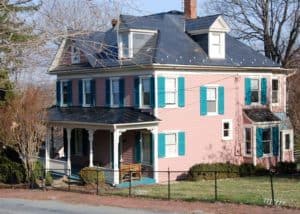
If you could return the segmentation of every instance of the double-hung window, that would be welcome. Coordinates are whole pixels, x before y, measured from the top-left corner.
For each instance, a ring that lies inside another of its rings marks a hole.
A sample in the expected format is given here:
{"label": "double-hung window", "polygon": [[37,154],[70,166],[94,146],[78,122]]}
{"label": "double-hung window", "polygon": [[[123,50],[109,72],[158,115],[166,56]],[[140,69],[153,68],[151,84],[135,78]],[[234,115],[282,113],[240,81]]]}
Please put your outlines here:
{"label": "double-hung window", "polygon": [[142,78],[140,79],[141,85],[141,106],[144,107],[149,107],[151,103],[150,92],[151,94],[151,83],[150,78],[146,77],[148,78]]}
{"label": "double-hung window", "polygon": [[245,155],[251,155],[252,153],[252,142],[251,144],[252,139],[252,135],[251,128],[245,128],[245,133],[244,131],[245,135],[244,137],[245,145]]}
{"label": "double-hung window", "polygon": [[291,146],[291,141],[290,134],[285,134],[285,150],[290,150]]}
{"label": "double-hung window", "polygon": [[119,79],[112,79],[111,82],[111,102],[112,106],[119,106],[120,104],[120,86]]}
{"label": "double-hung window", "polygon": [[90,106],[92,103],[92,99],[91,84],[91,80],[83,80],[83,105],[88,106]]}
{"label": "double-hung window", "polygon": [[263,128],[262,135],[263,150],[263,154],[266,155],[270,155],[271,153],[272,139],[271,135],[272,131],[271,133],[271,128],[265,128],[264,130]]}
{"label": "double-hung window", "polygon": [[63,106],[67,106],[68,104],[68,81],[61,81],[61,105]]}
{"label": "double-hung window", "polygon": [[166,78],[166,105],[176,105],[177,99],[176,100],[177,96],[176,96],[177,94],[177,85],[176,78]]}
{"label": "double-hung window", "polygon": [[80,63],[80,52],[79,48],[78,48],[74,46],[72,46],[71,49],[71,62],[72,64],[76,64]]}
{"label": "double-hung window", "polygon": [[178,156],[178,149],[177,134],[175,133],[168,133],[165,135],[166,145],[166,157],[174,157]]}
{"label": "double-hung window", "polygon": [[277,79],[272,79],[272,103],[275,104],[279,102],[279,80]]}
{"label": "double-hung window", "polygon": [[251,103],[259,103],[259,98],[260,94],[259,96],[260,89],[259,84],[260,86],[259,82],[260,83],[259,79],[251,79]]}
{"label": "double-hung window", "polygon": [[232,138],[232,131],[233,129],[232,124],[232,120],[228,120],[230,119],[226,120],[222,120],[222,139],[225,140],[231,140]]}
{"label": "double-hung window", "polygon": [[217,88],[215,87],[208,87],[207,90],[207,113],[209,113],[216,114],[217,112]]}

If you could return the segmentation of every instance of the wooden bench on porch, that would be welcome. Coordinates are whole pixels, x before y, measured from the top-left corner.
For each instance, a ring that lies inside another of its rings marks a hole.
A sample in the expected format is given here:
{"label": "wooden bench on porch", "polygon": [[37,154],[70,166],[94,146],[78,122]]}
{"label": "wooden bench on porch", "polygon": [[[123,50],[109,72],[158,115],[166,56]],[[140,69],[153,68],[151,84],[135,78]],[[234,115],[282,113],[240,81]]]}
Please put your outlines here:
{"label": "wooden bench on porch", "polygon": [[120,181],[124,182],[125,181],[129,181],[130,179],[130,171],[131,173],[131,179],[134,180],[140,180],[142,177],[142,168],[141,164],[121,164],[120,169]]}

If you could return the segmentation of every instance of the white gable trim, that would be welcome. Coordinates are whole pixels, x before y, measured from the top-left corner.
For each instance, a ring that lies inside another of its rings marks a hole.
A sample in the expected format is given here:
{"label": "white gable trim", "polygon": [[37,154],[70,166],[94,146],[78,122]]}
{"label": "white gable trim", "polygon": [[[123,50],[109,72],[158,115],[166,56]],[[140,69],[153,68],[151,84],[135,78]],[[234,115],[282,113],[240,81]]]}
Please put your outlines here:
{"label": "white gable trim", "polygon": [[49,71],[54,70],[59,64],[59,62],[62,56],[64,48],[65,48],[67,39],[63,39],[63,40],[57,52],[51,65],[49,69]]}
{"label": "white gable trim", "polygon": [[228,33],[230,31],[230,27],[229,26],[225,21],[222,16],[219,16],[211,26],[210,25],[209,31],[212,32],[216,31],[217,32],[224,32]]}

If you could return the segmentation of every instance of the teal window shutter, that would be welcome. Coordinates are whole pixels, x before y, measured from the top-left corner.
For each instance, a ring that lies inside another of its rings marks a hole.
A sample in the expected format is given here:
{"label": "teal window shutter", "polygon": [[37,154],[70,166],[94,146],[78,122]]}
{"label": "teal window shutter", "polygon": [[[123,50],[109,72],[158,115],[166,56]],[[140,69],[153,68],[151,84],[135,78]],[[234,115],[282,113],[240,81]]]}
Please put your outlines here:
{"label": "teal window shutter", "polygon": [[90,87],[92,88],[90,88],[92,100],[91,101],[91,105],[94,106],[96,105],[96,84],[95,79],[92,79],[91,82]]}
{"label": "teal window shutter", "polygon": [[224,114],[224,95],[225,97],[224,92],[225,94],[224,89],[224,88],[225,87],[221,86],[219,87],[218,88],[218,112],[221,116],[222,115]]}
{"label": "teal window shutter", "polygon": [[134,101],[135,107],[139,108],[140,98],[139,83],[139,77],[136,77],[134,80]]}
{"label": "teal window shutter", "polygon": [[155,86],[154,77],[151,77],[150,80],[150,105],[153,109],[155,106],[155,92],[154,94],[155,90]]}
{"label": "teal window shutter", "polygon": [[120,94],[119,99],[120,107],[123,107],[124,105],[125,88],[125,81],[124,79],[120,79],[119,82],[119,92]]}
{"label": "teal window shutter", "polygon": [[184,144],[186,144],[185,141],[185,132],[179,132],[178,135],[178,155],[180,156],[184,156],[185,154],[185,149],[186,145]]}
{"label": "teal window shutter", "polygon": [[68,106],[72,106],[72,80],[70,80],[69,82],[68,80],[67,93],[67,100]]}
{"label": "teal window shutter", "polygon": [[263,146],[262,137],[263,129],[261,128],[257,128],[256,131],[256,152],[257,158],[261,158],[263,155]]}
{"label": "teal window shutter", "polygon": [[266,78],[262,78],[261,81],[261,103],[262,105],[266,105],[267,103],[267,80]]}
{"label": "teal window shutter", "polygon": [[138,131],[135,136],[135,162],[137,163],[141,163],[141,145],[140,138],[140,134]]}
{"label": "teal window shutter", "polygon": [[164,108],[166,104],[165,103],[165,77],[158,77],[158,93],[157,91],[158,95],[158,107],[163,108]]}
{"label": "teal window shutter", "polygon": [[165,140],[165,134],[163,133],[159,133],[158,136],[158,157],[161,158],[165,157],[165,143],[166,145]]}
{"label": "teal window shutter", "polygon": [[178,80],[178,106],[180,107],[184,107],[185,105],[185,78],[183,77],[179,77]]}
{"label": "teal window shutter", "polygon": [[60,106],[61,100],[61,83],[62,82],[58,81],[56,83],[56,105],[59,106]]}
{"label": "teal window shutter", "polygon": [[279,152],[279,130],[278,126],[274,127],[272,129],[272,144],[273,154],[274,156],[278,156]]}
{"label": "teal window shutter", "polygon": [[245,78],[245,104],[247,105],[251,105],[251,79],[249,78]]}
{"label": "teal window shutter", "polygon": [[78,93],[79,101],[79,105],[82,106],[83,102],[83,81],[82,80],[78,80]]}
{"label": "teal window shutter", "polygon": [[200,115],[207,115],[207,87],[201,86],[200,89]]}
{"label": "teal window shutter", "polygon": [[110,91],[110,79],[106,79],[106,86],[105,84],[106,91],[105,95],[106,93],[106,99],[105,97],[106,102],[106,106],[110,106],[111,102],[110,101],[110,94],[111,96]]}
{"label": "teal window shutter", "polygon": [[151,166],[153,164],[154,156],[154,149],[153,144],[154,146],[154,139],[155,135],[151,134],[150,138],[151,136],[150,145],[150,160]]}

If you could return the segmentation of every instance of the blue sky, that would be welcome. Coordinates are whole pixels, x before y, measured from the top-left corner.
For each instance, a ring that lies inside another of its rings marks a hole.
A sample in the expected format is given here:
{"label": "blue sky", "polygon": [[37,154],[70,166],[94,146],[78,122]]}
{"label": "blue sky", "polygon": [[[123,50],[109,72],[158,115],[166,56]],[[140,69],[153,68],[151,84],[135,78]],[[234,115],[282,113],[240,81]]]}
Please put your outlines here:
{"label": "blue sky", "polygon": [[[144,15],[153,13],[164,12],[172,10],[177,10],[182,11],[183,9],[183,0],[135,0],[132,7],[138,8],[135,13],[139,14],[140,15]],[[198,0],[198,15],[201,15],[203,12],[206,0]],[[135,9],[133,8],[132,8],[133,10]]]}

